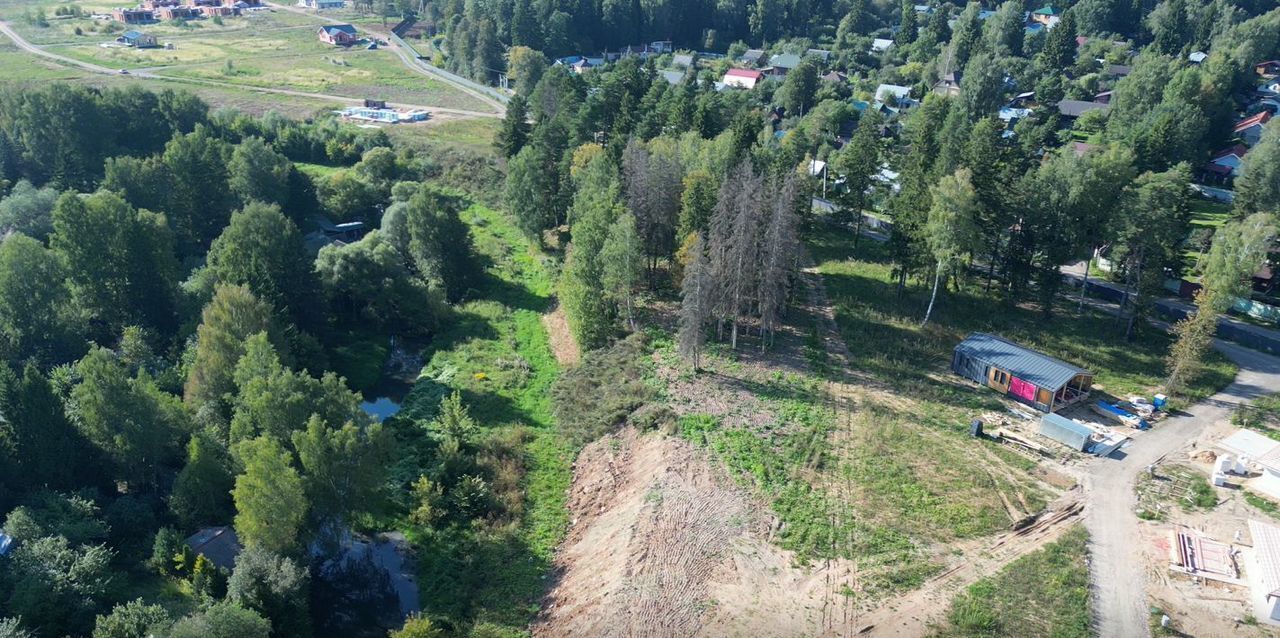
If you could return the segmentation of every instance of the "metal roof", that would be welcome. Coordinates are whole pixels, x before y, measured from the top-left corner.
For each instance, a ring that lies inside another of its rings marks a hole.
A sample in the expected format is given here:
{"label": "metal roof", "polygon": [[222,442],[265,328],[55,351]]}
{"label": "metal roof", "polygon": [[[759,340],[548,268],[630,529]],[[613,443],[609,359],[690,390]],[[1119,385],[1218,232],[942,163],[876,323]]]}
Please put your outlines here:
{"label": "metal roof", "polygon": [[1080,374],[1091,374],[1087,370],[1041,353],[1018,345],[1001,337],[986,333],[973,333],[955,347],[957,351],[1005,371],[1018,378],[1031,383],[1039,387],[1055,391],[1068,383],[1071,379]]}
{"label": "metal roof", "polygon": [[1248,523],[1250,529],[1256,561],[1260,569],[1259,580],[1262,585],[1262,590],[1268,602],[1273,597],[1280,597],[1280,528],[1264,523],[1250,519]]}

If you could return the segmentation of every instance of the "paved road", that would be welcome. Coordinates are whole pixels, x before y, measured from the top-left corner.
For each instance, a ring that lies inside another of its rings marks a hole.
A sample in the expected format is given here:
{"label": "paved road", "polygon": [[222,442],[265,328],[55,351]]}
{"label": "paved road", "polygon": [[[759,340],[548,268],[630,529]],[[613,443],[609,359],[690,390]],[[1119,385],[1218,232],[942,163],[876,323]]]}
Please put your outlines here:
{"label": "paved road", "polygon": [[1091,574],[1097,634],[1102,638],[1133,638],[1149,635],[1145,572],[1140,548],[1139,523],[1136,513],[1136,480],[1148,465],[1188,444],[1204,427],[1228,418],[1235,407],[1264,394],[1280,391],[1280,359],[1218,339],[1214,347],[1236,363],[1240,369],[1235,381],[1220,392],[1188,409],[1186,413],[1169,417],[1124,450],[1126,457],[1096,459],[1089,467],[1084,481],[1088,502],[1085,515],[1085,524],[1090,534]]}
{"label": "paved road", "polygon": [[[257,87],[213,80],[193,78],[175,78],[159,75],[147,69],[131,71],[128,77],[171,83],[205,85],[244,91],[331,101],[347,104],[362,104],[362,99],[343,96],[275,88]],[[0,31],[22,50],[63,64],[78,67],[97,74],[119,76],[119,71],[50,52],[27,41],[6,22],[0,20]],[[388,104],[393,107],[474,117],[501,118],[503,113],[478,111],[402,103]]]}

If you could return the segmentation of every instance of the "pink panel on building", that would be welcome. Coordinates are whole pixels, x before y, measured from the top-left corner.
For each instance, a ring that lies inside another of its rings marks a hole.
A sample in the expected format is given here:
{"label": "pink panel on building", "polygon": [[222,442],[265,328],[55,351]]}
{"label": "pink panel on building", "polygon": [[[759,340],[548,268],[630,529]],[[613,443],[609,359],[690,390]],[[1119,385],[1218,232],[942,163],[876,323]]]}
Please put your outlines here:
{"label": "pink panel on building", "polygon": [[1034,402],[1037,390],[1036,386],[1030,383],[1015,377],[1010,380],[1010,394],[1026,400]]}

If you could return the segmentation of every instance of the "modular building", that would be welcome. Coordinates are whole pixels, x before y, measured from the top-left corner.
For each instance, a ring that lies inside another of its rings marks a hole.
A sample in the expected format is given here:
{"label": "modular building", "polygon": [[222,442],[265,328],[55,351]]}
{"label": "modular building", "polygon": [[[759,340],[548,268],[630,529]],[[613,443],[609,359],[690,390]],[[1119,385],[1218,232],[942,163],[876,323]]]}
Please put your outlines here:
{"label": "modular building", "polygon": [[999,336],[985,333],[972,333],[956,347],[953,355],[952,370],[958,374],[1045,412],[1052,412],[1087,398],[1093,381],[1093,374],[1084,369],[1014,343]]}
{"label": "modular building", "polygon": [[1038,433],[1076,451],[1083,452],[1105,457],[1121,447],[1128,439],[1124,436],[1102,429],[1098,429],[1054,413],[1049,413],[1042,416]]}

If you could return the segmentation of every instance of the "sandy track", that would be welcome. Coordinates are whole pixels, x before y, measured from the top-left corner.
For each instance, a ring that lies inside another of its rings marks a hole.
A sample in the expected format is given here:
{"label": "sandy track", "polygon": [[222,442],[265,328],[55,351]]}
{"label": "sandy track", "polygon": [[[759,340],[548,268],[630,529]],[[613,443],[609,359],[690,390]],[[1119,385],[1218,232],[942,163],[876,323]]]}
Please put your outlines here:
{"label": "sandy track", "polygon": [[768,543],[769,521],[761,508],[688,442],[656,433],[642,435],[629,428],[589,445],[578,458],[569,506],[576,516],[555,563],[558,578],[533,629],[534,636],[796,636],[816,633],[827,579],[822,571],[793,568],[790,554]]}

